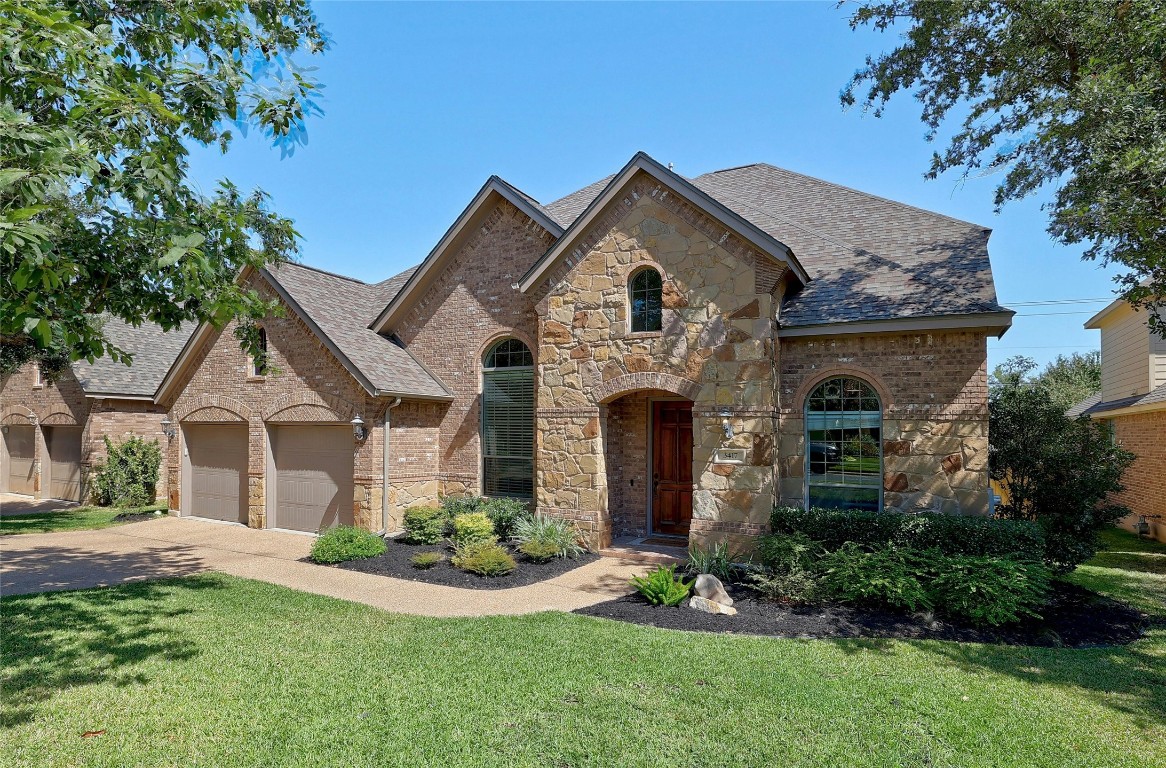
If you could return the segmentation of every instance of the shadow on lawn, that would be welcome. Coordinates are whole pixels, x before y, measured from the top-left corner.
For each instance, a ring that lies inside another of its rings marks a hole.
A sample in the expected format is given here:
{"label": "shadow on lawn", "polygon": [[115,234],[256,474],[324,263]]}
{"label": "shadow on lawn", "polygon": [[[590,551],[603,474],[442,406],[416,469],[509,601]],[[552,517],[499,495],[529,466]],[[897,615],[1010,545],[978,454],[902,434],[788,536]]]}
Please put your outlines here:
{"label": "shadow on lawn", "polygon": [[0,589],[5,596],[28,593],[77,589],[196,574],[206,571],[204,563],[190,548],[182,545],[159,545],[128,553],[121,553],[71,547],[42,545],[28,548],[13,547],[4,549],[2,559],[3,572],[0,576]]}
{"label": "shadow on lawn", "polygon": [[62,523],[75,522],[80,522],[92,517],[92,510],[84,507],[72,507],[40,512],[16,513],[7,513],[0,518],[0,535],[15,535],[19,534],[52,532],[62,529]]}
{"label": "shadow on lawn", "polygon": [[0,674],[6,704],[0,716],[0,728],[10,728],[33,719],[38,704],[51,698],[58,691],[71,687],[109,683],[119,686],[146,683],[146,677],[134,667],[153,656],[176,662],[197,655],[197,646],[173,627],[171,619],[191,613],[190,609],[167,609],[158,607],[183,591],[222,588],[222,583],[213,577],[197,577],[126,585],[118,588],[7,597],[3,600],[0,621],[4,638],[4,650]]}

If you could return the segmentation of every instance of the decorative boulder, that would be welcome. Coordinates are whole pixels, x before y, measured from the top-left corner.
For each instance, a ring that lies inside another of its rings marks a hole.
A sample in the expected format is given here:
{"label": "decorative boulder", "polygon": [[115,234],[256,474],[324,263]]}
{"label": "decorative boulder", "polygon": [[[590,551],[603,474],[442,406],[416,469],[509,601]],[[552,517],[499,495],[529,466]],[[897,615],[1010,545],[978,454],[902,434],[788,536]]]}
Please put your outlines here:
{"label": "decorative boulder", "polygon": [[727,593],[721,581],[715,576],[708,574],[699,574],[696,579],[694,590],[696,594],[703,598],[720,604],[727,607],[732,606],[734,601]]}
{"label": "decorative boulder", "polygon": [[737,615],[737,609],[719,603],[705,598],[698,595],[694,595],[690,599],[688,606],[692,609],[711,614],[724,615]]}

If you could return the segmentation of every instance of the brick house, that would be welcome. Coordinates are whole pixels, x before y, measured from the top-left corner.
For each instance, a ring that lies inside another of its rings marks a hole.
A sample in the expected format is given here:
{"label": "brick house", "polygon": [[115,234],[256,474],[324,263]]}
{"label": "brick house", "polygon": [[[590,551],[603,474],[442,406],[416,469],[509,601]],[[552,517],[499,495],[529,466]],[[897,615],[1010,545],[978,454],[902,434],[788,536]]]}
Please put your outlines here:
{"label": "brick house", "polygon": [[1006,332],[1013,314],[996,302],[987,250],[988,229],[761,164],[684,178],[640,153],[615,174],[546,206],[492,176],[418,267],[373,285],[291,263],[239,277],[282,303],[286,312],[263,323],[271,370],[255,370],[228,329],[198,328],[155,395],[179,427],[168,458],[172,508],[188,514],[305,531],[347,521],[372,530],[395,529],[406,507],[468,492],[528,498],[542,512],[575,520],[593,547],[621,537],[676,536],[701,541],[762,533],[774,504],[833,504],[979,514],[988,512],[986,338]]}
{"label": "brick house", "polygon": [[1136,455],[1135,462],[1123,477],[1124,490],[1114,500],[1130,509],[1134,513],[1120,522],[1123,527],[1135,531],[1140,517],[1145,516],[1153,537],[1166,542],[1166,377],[1166,340],[1150,331],[1148,313],[1118,299],[1087,321],[1084,327],[1101,331],[1102,390],[1068,410],[1070,417],[1083,416],[1106,421],[1111,427],[1114,439]]}
{"label": "brick house", "polygon": [[[27,365],[0,380],[0,460],[0,491],[70,501],[87,501],[86,479],[92,467],[105,460],[105,436],[116,442],[131,436],[164,441],[162,422],[166,411],[152,400],[157,387],[190,334],[181,330],[167,333],[154,325],[132,326],[115,319],[107,319],[103,328],[114,345],[133,355],[132,367],[108,358],[77,362],[54,382],[43,381],[36,364]],[[165,498],[164,478],[157,489],[160,498]]]}

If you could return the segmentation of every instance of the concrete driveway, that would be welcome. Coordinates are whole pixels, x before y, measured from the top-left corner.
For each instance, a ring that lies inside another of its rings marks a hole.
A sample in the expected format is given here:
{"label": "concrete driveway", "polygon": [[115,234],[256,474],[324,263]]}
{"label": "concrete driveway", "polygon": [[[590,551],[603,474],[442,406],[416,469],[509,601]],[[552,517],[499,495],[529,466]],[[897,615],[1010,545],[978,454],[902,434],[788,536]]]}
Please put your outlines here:
{"label": "concrete driveway", "polygon": [[175,517],[167,517],[100,530],[0,536],[0,594],[9,595],[93,587],[216,571],[364,604],[394,612],[430,616],[516,615],[547,610],[570,611],[629,593],[628,578],[645,571],[645,565],[606,557],[540,584],[503,590],[470,590],[422,583],[316,565],[301,560],[309,553],[313,537]]}
{"label": "concrete driveway", "polygon": [[80,505],[73,502],[51,499],[37,499],[31,496],[5,493],[0,493],[0,516],[6,516],[45,512],[75,507]]}

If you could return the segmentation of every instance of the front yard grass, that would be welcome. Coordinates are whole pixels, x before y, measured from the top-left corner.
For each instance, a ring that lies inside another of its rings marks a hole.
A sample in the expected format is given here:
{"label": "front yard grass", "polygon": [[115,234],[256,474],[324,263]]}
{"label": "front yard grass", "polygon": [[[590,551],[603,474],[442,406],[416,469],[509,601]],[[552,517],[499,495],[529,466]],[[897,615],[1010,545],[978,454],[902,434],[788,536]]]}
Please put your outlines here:
{"label": "front yard grass", "polygon": [[77,530],[105,528],[121,524],[113,518],[124,513],[128,514],[168,509],[164,503],[145,507],[125,508],[89,506],[67,507],[56,510],[0,517],[0,535],[8,535],[34,533],[50,533]]}
{"label": "front yard grass", "polygon": [[[379,766],[383,765],[682,766],[1166,766],[1166,609],[1159,594],[1161,574],[1105,553],[1079,574],[1089,586],[1153,606],[1157,624],[1145,638],[1127,647],[1070,650],[930,642],[781,640],[674,632],[565,614],[445,620],[392,615],[371,608],[218,574],[86,591],[5,598],[0,604],[3,700],[0,764],[15,766]],[[1115,538],[1125,551],[1163,558],[1166,547]]]}

